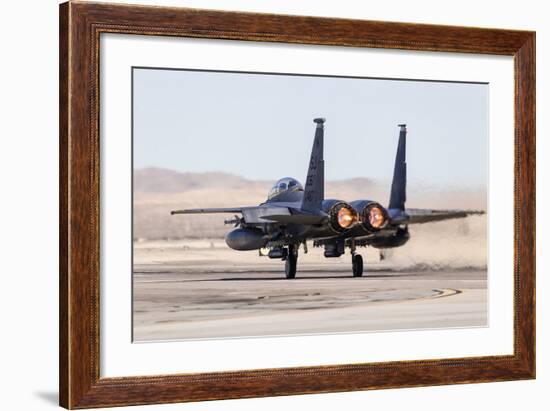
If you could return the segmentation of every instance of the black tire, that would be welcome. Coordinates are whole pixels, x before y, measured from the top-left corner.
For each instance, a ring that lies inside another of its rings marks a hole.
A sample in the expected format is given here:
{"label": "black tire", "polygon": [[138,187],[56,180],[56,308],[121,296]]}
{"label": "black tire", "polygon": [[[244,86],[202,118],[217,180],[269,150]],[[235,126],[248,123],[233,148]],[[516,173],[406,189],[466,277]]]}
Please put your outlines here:
{"label": "black tire", "polygon": [[294,279],[296,275],[297,267],[297,261],[298,257],[297,250],[295,246],[289,246],[288,254],[285,261],[285,275],[286,279]]}
{"label": "black tire", "polygon": [[362,277],[363,273],[363,259],[361,255],[357,254],[352,256],[352,265],[353,277]]}

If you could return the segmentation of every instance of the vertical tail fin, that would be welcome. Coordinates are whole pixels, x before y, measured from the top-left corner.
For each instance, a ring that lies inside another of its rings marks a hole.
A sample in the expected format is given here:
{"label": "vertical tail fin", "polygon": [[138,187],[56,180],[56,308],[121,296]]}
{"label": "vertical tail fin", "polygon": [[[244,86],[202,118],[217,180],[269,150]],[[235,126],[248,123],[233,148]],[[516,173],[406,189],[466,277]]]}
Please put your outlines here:
{"label": "vertical tail fin", "polygon": [[406,124],[399,124],[400,129],[399,138],[395,162],[393,178],[391,189],[391,192],[388,209],[392,209],[405,210],[406,194],[406,135],[407,133]]}
{"label": "vertical tail fin", "polygon": [[324,199],[324,162],[323,158],[324,132],[324,118],[315,118],[316,128],[309,166],[304,189],[304,194],[301,208],[306,211],[317,211],[321,210],[322,202]]}

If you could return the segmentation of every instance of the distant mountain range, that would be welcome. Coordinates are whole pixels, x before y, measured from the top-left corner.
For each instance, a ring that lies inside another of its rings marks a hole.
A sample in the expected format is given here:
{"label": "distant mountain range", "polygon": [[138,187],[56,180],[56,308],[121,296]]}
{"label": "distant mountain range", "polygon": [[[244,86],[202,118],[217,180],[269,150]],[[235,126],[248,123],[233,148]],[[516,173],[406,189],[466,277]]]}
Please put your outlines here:
{"label": "distant mountain range", "polygon": [[[266,194],[276,180],[251,180],[232,174],[220,172],[208,172],[202,173],[184,172],[180,172],[168,169],[153,167],[138,169],[134,171],[134,192],[145,193],[181,193],[186,191],[211,188],[231,189],[252,188],[263,188]],[[375,183],[367,178],[353,178],[351,179],[328,182],[327,185],[341,190],[345,188],[352,189],[357,189],[357,187],[372,187]]]}
{"label": "distant mountain range", "polygon": [[134,171],[134,191],[146,193],[175,193],[198,189],[232,187],[236,188],[250,184],[250,181],[238,176],[227,173],[217,172],[198,173],[182,172],[167,169],[150,167],[152,168],[148,168],[138,169]]}

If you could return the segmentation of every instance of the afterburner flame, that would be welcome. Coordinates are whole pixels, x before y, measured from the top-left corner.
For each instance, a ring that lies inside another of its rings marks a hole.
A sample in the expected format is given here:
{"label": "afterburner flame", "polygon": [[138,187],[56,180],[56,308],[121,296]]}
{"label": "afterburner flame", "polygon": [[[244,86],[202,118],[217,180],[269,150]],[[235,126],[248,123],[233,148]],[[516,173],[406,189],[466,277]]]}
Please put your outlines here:
{"label": "afterburner flame", "polygon": [[342,207],[338,212],[337,216],[337,220],[340,227],[345,228],[349,228],[356,220],[356,215],[351,209],[344,207]]}
{"label": "afterburner flame", "polygon": [[381,228],[385,225],[386,221],[386,217],[383,211],[378,207],[372,207],[369,211],[368,220],[369,218],[369,223],[372,227],[376,229]]}

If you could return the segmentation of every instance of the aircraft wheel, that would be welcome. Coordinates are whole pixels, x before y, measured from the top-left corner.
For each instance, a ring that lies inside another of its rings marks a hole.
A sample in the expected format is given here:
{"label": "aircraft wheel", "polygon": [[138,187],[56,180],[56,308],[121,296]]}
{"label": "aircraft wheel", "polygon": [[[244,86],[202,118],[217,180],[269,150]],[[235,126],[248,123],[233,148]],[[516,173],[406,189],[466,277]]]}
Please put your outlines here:
{"label": "aircraft wheel", "polygon": [[361,255],[357,254],[352,256],[352,265],[353,277],[361,277],[363,274],[363,259]]}
{"label": "aircraft wheel", "polygon": [[294,279],[296,274],[297,268],[297,260],[298,256],[296,246],[295,246],[290,245],[289,248],[288,254],[285,263],[285,275],[286,279]]}

